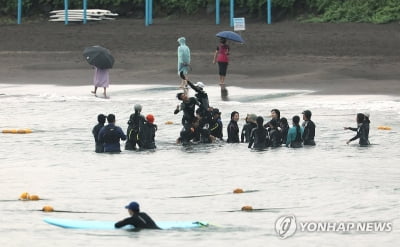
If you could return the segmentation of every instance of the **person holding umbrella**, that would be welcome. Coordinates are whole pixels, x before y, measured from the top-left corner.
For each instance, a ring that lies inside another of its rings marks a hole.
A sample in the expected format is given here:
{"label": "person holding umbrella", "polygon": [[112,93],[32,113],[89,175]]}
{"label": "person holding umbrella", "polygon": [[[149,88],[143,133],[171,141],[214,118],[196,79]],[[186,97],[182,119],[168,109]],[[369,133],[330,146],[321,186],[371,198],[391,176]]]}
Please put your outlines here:
{"label": "person holding umbrella", "polygon": [[109,71],[113,66],[114,62],[114,58],[111,54],[109,50],[103,47],[99,46],[92,46],[84,49],[83,55],[87,62],[92,65],[95,70],[93,81],[94,85],[94,90],[90,92],[95,95],[99,86],[104,88],[103,94],[106,99],[107,97],[106,90],[109,86]]}
{"label": "person holding umbrella", "polygon": [[95,95],[96,95],[97,89],[99,87],[103,87],[104,90],[103,91],[104,98],[108,98],[107,94],[106,93],[106,88],[110,87],[109,86],[109,70],[107,69],[100,69],[95,66],[94,67],[95,71],[93,80],[94,86],[94,91],[90,91]]}
{"label": "person holding umbrella", "polygon": [[213,63],[214,65],[217,61],[218,62],[219,74],[220,83],[221,87],[224,87],[224,83],[226,75],[229,59],[229,53],[230,49],[229,45],[226,44],[226,38],[220,38],[220,42],[216,50],[214,56]]}

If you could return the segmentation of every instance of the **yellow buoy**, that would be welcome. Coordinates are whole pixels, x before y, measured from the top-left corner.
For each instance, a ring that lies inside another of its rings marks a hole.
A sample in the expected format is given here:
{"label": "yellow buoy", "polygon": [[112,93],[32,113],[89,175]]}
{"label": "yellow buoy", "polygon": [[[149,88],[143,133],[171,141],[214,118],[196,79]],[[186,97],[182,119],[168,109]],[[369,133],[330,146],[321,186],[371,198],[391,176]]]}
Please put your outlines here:
{"label": "yellow buoy", "polygon": [[252,211],[253,210],[252,206],[247,205],[245,206],[244,206],[240,209],[243,211]]}
{"label": "yellow buoy", "polygon": [[391,130],[392,128],[388,126],[378,126],[378,129],[381,130]]}
{"label": "yellow buoy", "polygon": [[6,129],[2,130],[2,133],[19,134],[25,134],[32,133],[32,130],[30,129]]}
{"label": "yellow buoy", "polygon": [[166,121],[165,124],[168,125],[174,124],[173,121]]}
{"label": "yellow buoy", "polygon": [[244,192],[243,189],[239,188],[237,188],[232,192],[235,193],[243,193]]}
{"label": "yellow buoy", "polygon": [[29,200],[29,193],[28,192],[24,192],[20,195],[19,199],[22,200]]}
{"label": "yellow buoy", "polygon": [[43,207],[42,210],[42,211],[47,212],[53,212],[54,210],[52,206],[47,205]]}
{"label": "yellow buoy", "polygon": [[31,200],[39,200],[40,199],[38,195],[30,195],[29,198]]}

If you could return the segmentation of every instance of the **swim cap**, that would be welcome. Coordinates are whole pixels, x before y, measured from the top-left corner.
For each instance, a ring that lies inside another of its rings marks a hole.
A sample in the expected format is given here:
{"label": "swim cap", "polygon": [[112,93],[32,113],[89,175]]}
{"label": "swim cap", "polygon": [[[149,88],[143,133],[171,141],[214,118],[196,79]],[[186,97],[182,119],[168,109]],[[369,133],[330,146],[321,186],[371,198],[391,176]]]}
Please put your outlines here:
{"label": "swim cap", "polygon": [[155,119],[153,115],[152,114],[148,114],[146,117],[146,119],[149,123],[153,123]]}
{"label": "swim cap", "polygon": [[200,81],[194,84],[194,85],[198,87],[203,88],[205,87],[205,84],[202,82]]}
{"label": "swim cap", "polygon": [[139,104],[135,104],[134,106],[134,110],[140,112],[142,111],[142,106]]}
{"label": "swim cap", "polygon": [[125,206],[126,209],[128,209],[139,212],[140,211],[140,207],[138,203],[134,201]]}

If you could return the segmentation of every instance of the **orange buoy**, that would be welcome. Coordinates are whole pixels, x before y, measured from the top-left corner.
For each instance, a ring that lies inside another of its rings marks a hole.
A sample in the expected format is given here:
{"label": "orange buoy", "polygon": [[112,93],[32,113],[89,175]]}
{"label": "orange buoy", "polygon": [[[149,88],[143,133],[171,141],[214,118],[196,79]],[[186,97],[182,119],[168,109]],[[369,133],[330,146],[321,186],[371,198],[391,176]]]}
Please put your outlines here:
{"label": "orange buoy", "polygon": [[244,206],[240,209],[243,211],[252,211],[253,210],[252,206],[247,205],[245,206]]}
{"label": "orange buoy", "polygon": [[388,126],[378,126],[378,129],[381,130],[392,130],[392,128]]}
{"label": "orange buoy", "polygon": [[30,195],[29,198],[29,200],[40,200],[39,196],[37,195]]}
{"label": "orange buoy", "polygon": [[32,130],[30,129],[6,129],[2,130],[2,133],[19,134],[25,134],[32,133]]}
{"label": "orange buoy", "polygon": [[239,188],[237,188],[232,192],[235,193],[243,193],[244,192],[243,189]]}
{"label": "orange buoy", "polygon": [[47,212],[53,212],[54,210],[52,206],[47,205],[43,207],[42,210],[42,211]]}
{"label": "orange buoy", "polygon": [[29,193],[28,192],[24,192],[20,195],[19,199],[22,200],[29,200]]}

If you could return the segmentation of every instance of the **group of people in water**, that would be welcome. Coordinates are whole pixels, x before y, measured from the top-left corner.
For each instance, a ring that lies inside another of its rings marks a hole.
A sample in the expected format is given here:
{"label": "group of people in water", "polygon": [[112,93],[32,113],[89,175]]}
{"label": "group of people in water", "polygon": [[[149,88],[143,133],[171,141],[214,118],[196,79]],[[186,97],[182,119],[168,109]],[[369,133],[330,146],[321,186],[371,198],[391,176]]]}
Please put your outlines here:
{"label": "group of people in water", "polygon": [[[308,110],[302,111],[304,123],[300,127],[300,117],[295,115],[292,119],[294,127],[290,128],[287,119],[280,117],[280,111],[277,109],[271,109],[271,120],[264,124],[264,117],[249,113],[246,117],[246,123],[243,127],[241,133],[238,125],[239,117],[239,112],[235,111],[232,112],[230,121],[227,127],[227,143],[248,143],[248,148],[263,149],[270,147],[278,147],[283,145],[294,148],[302,147],[304,145],[315,145],[314,136],[315,138],[315,124],[311,119],[312,113]],[[198,82],[194,84],[188,80],[185,80],[188,86],[196,92],[195,97],[189,97],[186,91],[177,94],[177,99],[181,101],[174,112],[175,115],[182,111],[183,115],[181,120],[182,128],[177,143],[187,144],[195,142],[204,143],[211,143],[219,140],[223,140],[223,126],[219,109],[211,107],[209,103],[208,96],[204,89],[204,83]]]}
{"label": "group of people in water", "polygon": [[[315,124],[311,119],[313,113],[309,110],[302,111],[302,125],[298,114],[292,117],[292,127],[290,127],[288,121],[285,117],[281,117],[279,109],[271,109],[271,119],[265,123],[263,117],[248,113],[245,119],[246,122],[240,131],[238,124],[240,114],[236,111],[232,111],[230,121],[226,128],[227,136],[226,141],[229,143],[247,143],[249,148],[260,149],[264,149],[270,147],[279,147],[284,146],[292,148],[299,148],[305,146],[312,146],[316,145],[315,138]],[[182,73],[182,77],[187,85],[196,92],[194,97],[190,97],[187,89],[175,95],[180,102],[174,111],[174,115],[182,112],[182,118],[181,120],[182,128],[176,141],[177,144],[187,145],[195,143],[211,143],[220,141],[224,141],[223,126],[220,109],[210,106],[208,96],[204,89],[205,85],[201,82],[193,83],[186,79]],[[154,116],[149,113],[146,117],[141,114],[142,106],[137,103],[134,107],[134,113],[131,114],[127,123],[128,127],[126,133],[119,127],[115,125],[115,114],[106,115],[98,114],[98,123],[92,130],[96,145],[96,152],[120,152],[120,140],[126,140],[125,146],[125,150],[148,149],[156,149],[155,136],[158,127],[154,123]],[[347,141],[347,145],[358,138],[360,146],[365,146],[369,145],[369,128],[370,122],[368,113],[357,113],[357,128],[347,127],[343,129],[355,131],[356,135]],[[108,125],[105,124],[107,118]]]}
{"label": "group of people in water", "polygon": [[[95,141],[95,151],[99,153],[107,152],[116,153],[121,152],[120,145],[120,140],[126,140],[125,145],[125,150],[148,149],[156,149],[155,140],[155,134],[157,130],[157,125],[153,124],[155,119],[153,115],[149,113],[145,118],[141,113],[143,107],[137,103],[134,107],[134,113],[131,114],[127,123],[128,127],[126,133],[118,126],[115,125],[115,115],[110,113],[107,117],[103,114],[98,114],[98,124],[93,127],[92,131]],[[105,126],[106,118],[108,123]]]}

